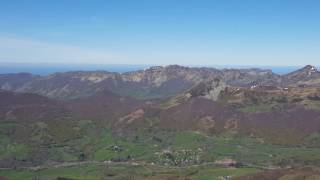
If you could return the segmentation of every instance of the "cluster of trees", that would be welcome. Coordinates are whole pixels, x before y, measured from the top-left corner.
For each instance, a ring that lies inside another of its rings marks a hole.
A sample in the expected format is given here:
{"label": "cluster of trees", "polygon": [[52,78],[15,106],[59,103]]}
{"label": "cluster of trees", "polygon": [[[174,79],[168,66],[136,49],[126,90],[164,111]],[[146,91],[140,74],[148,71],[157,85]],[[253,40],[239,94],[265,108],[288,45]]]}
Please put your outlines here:
{"label": "cluster of trees", "polygon": [[199,164],[201,163],[201,159],[202,151],[198,150],[188,150],[182,149],[184,150],[168,151],[164,151],[161,153],[159,158],[161,163],[171,165],[181,166],[186,165],[195,164]]}

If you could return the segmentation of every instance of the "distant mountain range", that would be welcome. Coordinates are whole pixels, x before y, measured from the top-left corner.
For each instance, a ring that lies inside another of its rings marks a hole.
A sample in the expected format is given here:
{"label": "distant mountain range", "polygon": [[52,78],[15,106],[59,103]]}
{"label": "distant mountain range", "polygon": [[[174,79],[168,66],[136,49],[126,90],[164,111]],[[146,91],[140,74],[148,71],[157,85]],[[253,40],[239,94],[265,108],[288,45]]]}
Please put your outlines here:
{"label": "distant mountain range", "polygon": [[128,96],[136,98],[149,99],[168,97],[176,95],[187,90],[201,82],[217,79],[223,82],[228,86],[237,87],[268,86],[286,87],[309,86],[319,86],[320,82],[320,74],[314,66],[307,65],[303,68],[285,75],[279,75],[274,73],[270,70],[252,69],[225,69],[221,70],[213,68],[192,68],[175,65],[161,67],[152,67],[148,69],[124,73],[115,73],[103,71],[78,71],[62,73],[56,73],[51,75],[45,76],[34,75],[26,73],[10,74],[4,74],[0,75],[0,88],[4,90],[19,92],[25,92],[34,93],[53,98],[70,99],[93,95],[96,93],[107,90],[122,96]]}

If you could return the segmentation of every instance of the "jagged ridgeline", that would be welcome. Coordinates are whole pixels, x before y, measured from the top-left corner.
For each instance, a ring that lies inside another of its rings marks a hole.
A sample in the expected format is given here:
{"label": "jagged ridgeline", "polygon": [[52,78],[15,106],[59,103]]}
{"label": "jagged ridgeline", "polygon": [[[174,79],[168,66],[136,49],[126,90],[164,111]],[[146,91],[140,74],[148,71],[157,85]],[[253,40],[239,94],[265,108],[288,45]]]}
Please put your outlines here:
{"label": "jagged ridgeline", "polygon": [[193,87],[200,83],[212,80],[219,80],[229,86],[240,87],[249,87],[257,85],[262,86],[289,87],[306,86],[316,86],[320,84],[319,80],[320,74],[315,67],[309,65],[292,73],[281,76],[272,72],[271,70],[251,69],[226,69],[220,70],[213,68],[192,68],[175,65],[161,67],[154,67],[144,70],[125,73],[121,74],[102,71],[81,71],[61,73],[57,73],[46,76],[38,76],[26,73],[12,74],[4,74],[0,75],[0,85],[1,89],[10,91],[28,93],[34,93],[52,98],[66,99],[70,99],[93,95],[97,93],[107,90],[121,96],[128,96],[143,99],[150,99],[167,97],[176,95]]}
{"label": "jagged ridgeline", "polygon": [[17,168],[40,168],[54,164],[63,166],[76,162],[99,164],[125,162],[143,163],[169,167],[195,165],[210,163],[220,166],[277,167],[304,165],[320,166],[320,134],[320,74],[315,67],[309,65],[303,68],[285,75],[278,75],[269,70],[253,69],[233,69],[195,68],[173,65],[162,67],[154,67],[144,70],[125,73],[114,73],[102,71],[81,71],[51,74],[47,76],[41,76],[24,73],[0,75],[0,167],[12,169]]}

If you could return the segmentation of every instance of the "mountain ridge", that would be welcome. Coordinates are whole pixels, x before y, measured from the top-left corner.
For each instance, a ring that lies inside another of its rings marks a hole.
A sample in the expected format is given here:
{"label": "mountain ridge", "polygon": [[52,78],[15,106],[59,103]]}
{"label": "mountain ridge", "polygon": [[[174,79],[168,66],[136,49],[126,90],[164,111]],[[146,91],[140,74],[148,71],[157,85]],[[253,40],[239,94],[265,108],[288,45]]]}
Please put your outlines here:
{"label": "mountain ridge", "polygon": [[[201,68],[178,66],[180,65],[170,65],[166,66],[157,66],[142,70],[123,73],[118,73],[103,71],[76,71],[55,73],[47,76],[39,76],[26,73],[12,74],[0,74],[0,89],[18,92],[32,92],[52,98],[76,98],[85,96],[89,96],[104,90],[108,90],[123,96],[129,96],[137,98],[144,98],[148,99],[163,98],[176,95],[191,88],[200,82],[206,81],[214,79],[219,79],[224,82],[229,86],[243,87],[262,86],[274,86],[278,87],[297,86],[320,86],[320,74],[314,66],[308,65],[298,70],[285,75],[279,75],[274,73],[270,70],[266,70],[254,68],[248,69],[224,69],[220,70],[215,68],[199,67]],[[130,88],[130,93],[126,90]]]}

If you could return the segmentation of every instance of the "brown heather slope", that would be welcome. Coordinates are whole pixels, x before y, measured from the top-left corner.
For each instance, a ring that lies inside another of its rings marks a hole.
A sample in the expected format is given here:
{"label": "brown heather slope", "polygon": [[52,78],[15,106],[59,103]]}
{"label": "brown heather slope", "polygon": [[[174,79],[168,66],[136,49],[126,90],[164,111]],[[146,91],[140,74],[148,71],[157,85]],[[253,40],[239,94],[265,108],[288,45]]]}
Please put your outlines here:
{"label": "brown heather slope", "polygon": [[94,120],[104,120],[102,121],[114,120],[121,116],[131,112],[144,104],[145,102],[128,97],[122,97],[110,92],[106,91],[90,96],[67,101],[56,100],[35,94],[29,93],[18,93],[0,90],[0,120],[5,121],[22,121],[20,122],[30,121],[34,122],[39,121],[49,121],[57,119],[69,118],[78,119],[84,119],[88,118]]}
{"label": "brown heather slope", "polygon": [[282,144],[292,144],[301,143],[303,139],[311,133],[320,131],[320,111],[309,110],[302,107],[289,107],[283,110],[275,110],[271,112],[253,113],[243,113],[214,102],[201,98],[196,98],[180,105],[161,112],[160,115],[160,122],[159,126],[165,128],[171,128],[185,130],[193,130],[200,131],[211,134],[218,134],[231,132],[236,134],[254,137],[261,137],[271,141],[272,142]]}
{"label": "brown heather slope", "polygon": [[0,91],[0,121],[9,121],[26,122],[30,121],[34,122],[39,121],[52,121],[69,117],[70,113],[63,104],[57,101],[46,98],[35,94],[27,93],[22,94],[20,93],[16,93],[5,91]]}
{"label": "brown heather slope", "polygon": [[248,135],[255,137],[261,137],[274,143],[283,144],[298,144],[303,143],[304,138],[313,133],[320,131],[320,111],[308,110],[301,107],[290,107],[289,109],[270,112],[259,113],[251,114],[247,114],[245,121],[239,123],[243,131]]}
{"label": "brown heather slope", "polygon": [[215,102],[207,99],[201,98],[192,98],[184,103],[179,105],[160,112],[159,116],[161,124],[158,126],[165,128],[170,128],[184,130],[205,130],[212,133],[220,133],[223,131],[225,123],[228,121],[239,121],[241,114],[237,112],[222,106]]}
{"label": "brown heather slope", "polygon": [[108,91],[105,91],[88,97],[84,97],[72,100],[66,102],[68,109],[70,109],[77,118],[82,119],[86,119],[103,121],[114,122],[120,117],[125,115],[135,110],[144,105],[144,101],[139,100],[128,97],[122,97],[113,93]]}
{"label": "brown heather slope", "polygon": [[[101,122],[105,125],[114,127],[123,131],[139,128],[150,128],[180,130],[189,130],[202,132],[209,135],[230,133],[245,136],[260,137],[274,143],[285,144],[301,144],[309,135],[320,131],[320,111],[307,108],[300,104],[289,103],[291,101],[281,102],[272,109],[265,111],[261,111],[254,109],[256,112],[241,110],[247,106],[252,107],[260,106],[259,99],[252,100],[250,95],[264,99],[263,103],[273,103],[269,97],[271,92],[267,93],[256,92],[259,96],[256,95],[253,90],[249,90],[253,93],[249,93],[234,107],[234,101],[230,100],[235,95],[229,96],[228,101],[213,101],[202,96],[196,97],[188,97],[182,102],[166,108],[158,103],[162,101],[146,101],[138,100],[128,97],[122,97],[107,91],[92,96],[66,101],[57,101],[33,94],[21,94],[2,91],[0,95],[1,100],[0,105],[0,117],[2,121],[28,122],[29,121],[36,122],[40,121],[67,124],[81,120],[90,120]],[[304,97],[308,99],[309,95]],[[224,98],[227,94],[223,94]]]}

